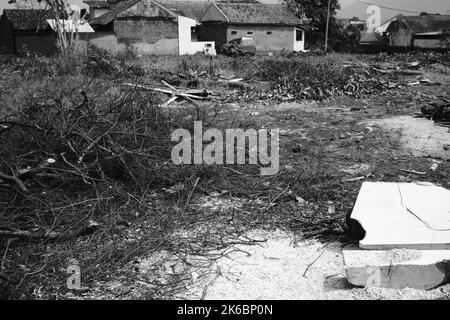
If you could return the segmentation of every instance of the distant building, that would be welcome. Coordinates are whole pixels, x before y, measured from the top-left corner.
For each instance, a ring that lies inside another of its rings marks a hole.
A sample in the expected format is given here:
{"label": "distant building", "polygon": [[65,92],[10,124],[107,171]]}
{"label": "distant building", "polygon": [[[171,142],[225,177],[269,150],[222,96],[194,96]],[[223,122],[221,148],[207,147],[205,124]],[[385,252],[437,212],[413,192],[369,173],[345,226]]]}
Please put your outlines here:
{"label": "distant building", "polygon": [[105,0],[86,0],[88,1],[83,1],[89,8],[89,19],[93,19],[98,17],[108,12],[111,6],[109,2]]}
{"label": "distant building", "polygon": [[305,25],[304,21],[296,16],[286,5],[276,4],[253,4],[241,3],[213,2],[208,5],[204,14],[200,19],[201,25],[199,29],[199,38],[205,40],[215,41],[217,49],[229,41],[237,38],[246,37],[253,38],[256,45],[257,52],[274,52],[283,50],[292,51],[304,51],[305,45]]}
{"label": "distant building", "polygon": [[[36,9],[5,9],[0,19],[0,53],[21,55],[34,54],[49,56],[57,52],[57,35],[56,31],[57,25],[52,15],[48,10]],[[77,49],[81,49],[86,46],[90,34],[95,31],[86,23],[77,23],[72,20],[61,20],[59,23],[64,33],[68,36],[72,33],[76,33],[75,45]]]}
{"label": "distant building", "polygon": [[388,37],[389,42],[389,46],[394,47],[427,49],[450,49],[450,15],[428,14],[423,14],[419,16],[407,16],[399,15],[391,20],[384,34]]}
{"label": "distant building", "polygon": [[[215,53],[214,41],[200,42],[197,33],[198,20],[201,16],[205,7],[205,3],[188,1],[164,2],[149,0],[126,0],[113,5],[104,13],[90,20],[90,24],[94,27],[96,33],[90,43],[114,53],[130,49],[140,54],[168,55],[185,54],[193,54],[198,52]],[[87,1],[92,11],[92,1]],[[93,16],[98,15],[94,11]]]}

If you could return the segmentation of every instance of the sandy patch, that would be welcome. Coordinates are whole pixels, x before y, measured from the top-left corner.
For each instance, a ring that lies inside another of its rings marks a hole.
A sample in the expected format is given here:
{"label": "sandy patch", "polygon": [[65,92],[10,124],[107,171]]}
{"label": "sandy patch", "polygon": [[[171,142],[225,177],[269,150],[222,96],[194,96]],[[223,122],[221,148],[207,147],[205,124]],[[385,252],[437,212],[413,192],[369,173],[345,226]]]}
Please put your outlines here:
{"label": "sandy patch", "polygon": [[430,120],[408,116],[399,116],[390,118],[373,120],[369,121],[369,126],[379,126],[386,129],[398,131],[401,136],[401,141],[405,149],[414,156],[438,158],[448,160],[450,160],[450,150],[444,150],[444,145],[450,144],[450,135],[449,128],[441,127],[436,125]]}
{"label": "sandy patch", "polygon": [[298,241],[296,235],[280,231],[267,231],[255,230],[247,235],[250,239],[267,240],[256,245],[234,245],[225,256],[197,257],[171,257],[168,252],[159,253],[141,260],[139,264],[141,272],[151,271],[144,266],[155,266],[155,261],[160,259],[165,261],[161,266],[162,275],[174,274],[182,271],[186,280],[185,291],[176,295],[176,299],[203,299],[207,300],[222,299],[228,300],[235,299],[284,299],[288,300],[317,299],[333,299],[337,300],[362,299],[445,299],[450,296],[450,285],[429,291],[406,289],[354,288],[348,283],[345,277],[341,244],[337,242],[322,243],[318,241]]}

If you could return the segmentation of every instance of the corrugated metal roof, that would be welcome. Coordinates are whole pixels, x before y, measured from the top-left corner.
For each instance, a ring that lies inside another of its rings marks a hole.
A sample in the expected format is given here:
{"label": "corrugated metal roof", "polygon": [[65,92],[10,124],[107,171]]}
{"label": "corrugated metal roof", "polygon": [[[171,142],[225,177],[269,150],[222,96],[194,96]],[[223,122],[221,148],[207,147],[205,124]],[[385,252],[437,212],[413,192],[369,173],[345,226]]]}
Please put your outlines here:
{"label": "corrugated metal roof", "polygon": [[260,24],[283,25],[300,25],[305,22],[294,14],[286,5],[276,4],[260,4],[238,3],[213,3],[212,5],[217,7],[226,17],[229,23],[246,24]]}

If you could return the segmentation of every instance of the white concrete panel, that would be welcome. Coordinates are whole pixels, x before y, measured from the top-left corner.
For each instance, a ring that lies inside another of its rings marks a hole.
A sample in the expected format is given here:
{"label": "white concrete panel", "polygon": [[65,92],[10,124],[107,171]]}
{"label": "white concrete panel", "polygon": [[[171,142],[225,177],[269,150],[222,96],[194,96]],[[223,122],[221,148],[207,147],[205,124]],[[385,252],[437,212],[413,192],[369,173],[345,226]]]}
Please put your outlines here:
{"label": "white concrete panel", "polygon": [[423,249],[450,249],[449,208],[449,191],[426,183],[418,184],[370,182],[365,182],[362,186],[350,218],[357,220],[366,232],[365,238],[360,241],[360,247],[366,249],[381,249],[400,248]]}

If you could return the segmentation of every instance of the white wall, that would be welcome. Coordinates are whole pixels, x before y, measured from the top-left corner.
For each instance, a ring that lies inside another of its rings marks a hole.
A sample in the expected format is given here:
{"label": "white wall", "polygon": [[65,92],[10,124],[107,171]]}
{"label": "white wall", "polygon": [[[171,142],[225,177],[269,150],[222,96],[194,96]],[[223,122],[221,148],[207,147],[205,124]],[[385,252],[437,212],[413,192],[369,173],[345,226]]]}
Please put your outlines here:
{"label": "white wall", "polygon": [[109,11],[109,9],[105,8],[92,8],[92,6],[89,10],[89,15],[91,19],[96,18],[100,16]]}
{"label": "white wall", "polygon": [[191,28],[196,26],[196,21],[192,19],[180,16],[178,16],[178,30],[179,52],[180,55],[192,55],[198,53],[203,53],[206,47],[209,46],[215,55],[215,42],[212,41],[208,42],[202,42],[192,41],[191,36]]}

